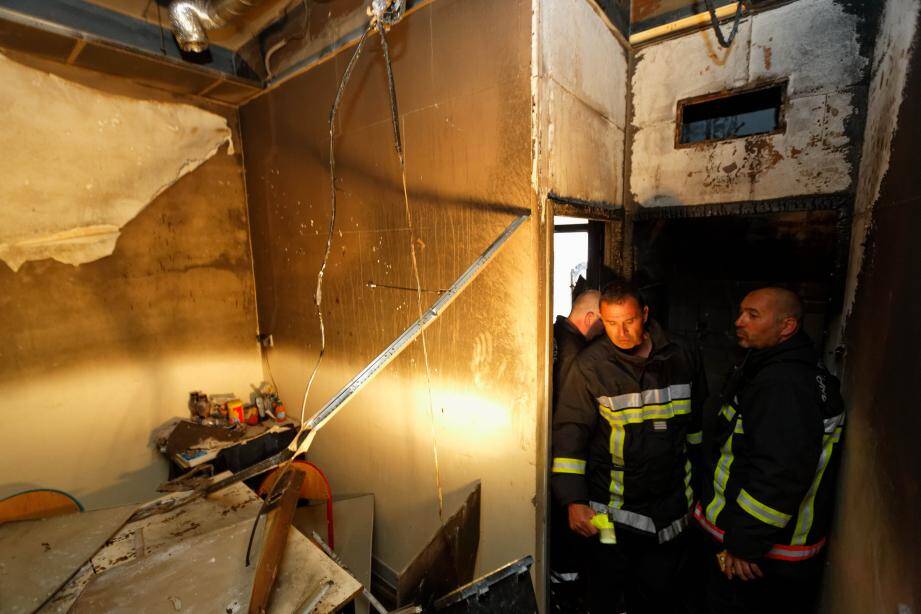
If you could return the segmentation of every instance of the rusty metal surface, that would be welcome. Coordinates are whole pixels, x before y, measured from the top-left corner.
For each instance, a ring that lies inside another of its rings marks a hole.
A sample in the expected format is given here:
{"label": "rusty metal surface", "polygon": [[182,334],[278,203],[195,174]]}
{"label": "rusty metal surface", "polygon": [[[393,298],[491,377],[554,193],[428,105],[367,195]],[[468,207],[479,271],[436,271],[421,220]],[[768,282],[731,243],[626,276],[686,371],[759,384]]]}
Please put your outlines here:
{"label": "rusty metal surface", "polygon": [[[532,209],[529,63],[530,45],[530,3],[525,1],[438,0],[408,16],[390,33],[422,287],[447,288],[509,223],[516,208]],[[507,551],[532,552],[536,533],[533,510],[519,504],[534,497],[539,374],[538,351],[543,325],[539,295],[538,220],[532,218],[456,302],[426,332],[432,371],[432,394],[442,478],[449,504],[462,485],[482,476],[484,498],[493,502],[484,515],[480,565],[490,569],[507,560]],[[326,122],[335,85],[349,57],[348,51],[274,88],[241,108],[261,330],[276,341],[266,354],[283,398],[299,399],[320,343],[312,300],[329,214]],[[306,412],[309,416],[416,318],[415,293],[383,286],[414,287],[398,163],[392,141],[382,60],[376,35],[370,39],[340,108],[336,154],[339,214],[324,290],[328,349]],[[310,451],[339,490],[375,492],[380,556],[389,565],[401,569],[438,525],[432,449],[432,430],[421,350],[416,343],[393,362],[319,436]]]}

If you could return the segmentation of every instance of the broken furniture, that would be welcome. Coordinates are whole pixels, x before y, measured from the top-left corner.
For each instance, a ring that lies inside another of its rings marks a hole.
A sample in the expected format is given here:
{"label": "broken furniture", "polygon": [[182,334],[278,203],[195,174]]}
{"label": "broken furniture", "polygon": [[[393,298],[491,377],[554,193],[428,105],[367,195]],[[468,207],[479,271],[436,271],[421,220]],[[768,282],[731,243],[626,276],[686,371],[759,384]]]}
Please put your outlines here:
{"label": "broken furniture", "polygon": [[286,447],[294,437],[296,432],[293,421],[287,420],[280,423],[266,422],[255,425],[239,425],[233,428],[217,426],[208,426],[181,419],[160,448],[170,462],[170,478],[174,478],[188,470],[210,462],[217,473],[226,470],[237,472],[275,454]]}
{"label": "broken furniture", "polygon": [[[332,509],[335,520],[335,555],[339,558],[338,562],[366,587],[371,587],[372,551],[374,516],[374,496],[372,494],[333,496]],[[324,536],[327,525],[327,507],[325,502],[300,506],[295,513],[293,524],[304,535],[317,541],[312,535]],[[368,600],[362,597],[355,600],[355,614],[366,614],[370,611]],[[325,545],[318,543],[322,549]]]}
{"label": "broken furniture", "polygon": [[[326,541],[331,547],[335,547],[334,516],[333,499],[328,480],[323,472],[312,463],[305,461],[292,461],[289,465],[301,471],[305,475],[300,489],[299,498],[304,500],[323,501],[326,513],[325,520],[325,529]],[[271,492],[282,470],[276,469],[267,475],[257,490],[258,495],[265,497]]]}
{"label": "broken furniture", "polygon": [[[243,612],[247,610],[266,529],[264,519],[258,523],[253,541],[252,565],[245,566],[246,549],[254,521],[263,505],[262,500],[243,484],[234,484],[226,489],[173,510],[125,522],[133,514],[134,506],[35,521],[9,523],[0,527],[0,591],[4,596],[4,613],[7,607],[6,595],[21,595],[21,608],[12,611],[30,612],[42,605],[42,595],[52,596],[41,612],[135,612],[141,609],[152,612]],[[326,582],[332,582],[314,612],[334,612],[361,592],[360,584],[294,528],[288,528],[287,539],[266,612],[291,613]],[[45,584],[25,594],[22,588],[27,576],[37,568],[43,569],[43,574],[33,574]],[[54,522],[56,538],[46,538],[44,528],[51,527]],[[90,524],[62,524],[79,520]],[[15,594],[8,583],[16,581]]]}
{"label": "broken furniture", "polygon": [[479,578],[436,600],[433,606],[433,611],[448,614],[488,614],[499,612],[506,614],[537,614],[538,608],[529,571],[533,563],[533,557],[528,555]]}
{"label": "broken furniture", "polygon": [[0,525],[0,612],[29,614],[42,607],[119,529],[135,510],[134,505],[90,512],[64,514],[48,518],[14,521]]}

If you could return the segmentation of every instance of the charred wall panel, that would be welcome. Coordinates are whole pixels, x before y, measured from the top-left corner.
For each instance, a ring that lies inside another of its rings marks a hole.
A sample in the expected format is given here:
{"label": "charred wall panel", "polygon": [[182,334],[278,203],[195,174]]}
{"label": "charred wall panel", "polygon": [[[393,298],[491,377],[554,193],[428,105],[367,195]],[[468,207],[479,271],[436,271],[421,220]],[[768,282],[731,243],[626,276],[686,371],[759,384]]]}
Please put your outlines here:
{"label": "charred wall panel", "polygon": [[[863,13],[838,0],[799,0],[744,19],[731,49],[721,49],[710,28],[656,44],[637,51],[635,72],[632,77],[633,101],[630,186],[633,201],[642,206],[670,206],[755,200],[853,190],[863,107],[866,94],[866,50],[862,48]],[[787,79],[784,113],[785,128],[782,132],[676,147],[676,104],[684,99],[754,87]]]}
{"label": "charred wall panel", "polygon": [[[224,147],[213,157],[171,186],[123,227],[112,255],[76,267],[48,259],[26,262],[17,273],[0,264],[0,335],[5,341],[0,350],[0,413],[3,417],[4,462],[0,471],[0,497],[28,488],[53,487],[73,493],[89,508],[154,498],[156,485],[166,477],[166,465],[150,443],[151,430],[171,417],[185,414],[188,391],[196,389],[243,394],[262,374],[255,336],[256,320],[241,154],[227,155]],[[65,78],[124,97],[189,102],[119,79],[66,67]],[[207,109],[226,115],[238,143],[236,113],[213,105]],[[48,147],[68,148],[66,125],[59,140]],[[135,127],[139,146],[143,146],[144,134]],[[47,63],[42,68],[55,73],[57,66]],[[22,101],[41,109],[41,101]],[[21,214],[25,220],[31,212],[24,206]]]}
{"label": "charred wall panel", "polygon": [[539,108],[541,189],[562,197],[621,205],[623,201],[624,157],[627,87],[627,52],[586,0],[543,0],[540,4],[540,57]]}
{"label": "charred wall panel", "polygon": [[[509,207],[532,208],[529,63],[532,7],[528,1],[438,0],[409,14],[389,35],[405,144],[408,185],[421,284],[427,291],[446,288],[512,220]],[[498,256],[426,333],[438,458],[448,515],[462,502],[472,481],[483,480],[483,513],[478,570],[494,568],[515,555],[534,552],[538,406],[544,401],[538,383],[544,375],[538,349],[546,343],[541,318],[543,303],[538,285],[540,228],[535,217],[513,237]],[[327,119],[335,88],[353,49],[349,49],[280,85],[243,107],[242,112],[261,329],[274,335],[275,347],[267,351],[268,364],[292,413],[298,414],[308,372],[318,356],[320,337],[312,300],[330,217]],[[336,126],[338,214],[322,297],[328,347],[307,406],[308,416],[418,316],[415,292],[379,286],[415,287],[398,162],[393,146],[383,59],[376,36],[371,36],[347,89]],[[416,341],[351,401],[319,435],[309,454],[329,475],[334,492],[373,492],[376,498],[375,556],[399,572],[439,527],[433,452],[433,427],[421,340]],[[437,294],[424,293],[426,306]]]}
{"label": "charred wall panel", "polygon": [[921,186],[917,171],[917,144],[921,136],[917,102],[921,94],[921,61],[917,52],[919,8],[918,0],[889,0],[877,44],[857,206],[852,261],[859,265],[853,309],[845,327],[846,354],[844,383],[848,408],[848,422],[838,516],[825,592],[826,612],[918,612],[921,605],[921,527],[916,516],[921,503],[918,480],[921,469],[921,449],[916,442],[921,423],[914,386],[921,372],[921,322],[917,303],[921,294]]}

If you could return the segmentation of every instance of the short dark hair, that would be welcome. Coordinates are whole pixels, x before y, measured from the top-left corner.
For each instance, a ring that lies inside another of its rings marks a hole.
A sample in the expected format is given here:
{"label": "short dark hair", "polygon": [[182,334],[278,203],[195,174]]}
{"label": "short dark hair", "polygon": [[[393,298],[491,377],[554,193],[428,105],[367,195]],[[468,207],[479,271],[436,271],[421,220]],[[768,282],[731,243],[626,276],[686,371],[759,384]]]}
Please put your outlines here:
{"label": "short dark hair", "polygon": [[636,301],[641,309],[647,306],[643,298],[638,287],[630,281],[624,280],[616,280],[609,283],[603,288],[600,299],[600,303],[612,303],[619,304],[631,298]]}

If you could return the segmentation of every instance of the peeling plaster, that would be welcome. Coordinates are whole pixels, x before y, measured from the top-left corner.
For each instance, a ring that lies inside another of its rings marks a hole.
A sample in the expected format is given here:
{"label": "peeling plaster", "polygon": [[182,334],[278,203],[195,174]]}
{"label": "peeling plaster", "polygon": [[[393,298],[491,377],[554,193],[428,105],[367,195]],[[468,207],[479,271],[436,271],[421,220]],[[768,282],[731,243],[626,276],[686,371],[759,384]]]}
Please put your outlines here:
{"label": "peeling plaster", "polygon": [[[636,202],[643,206],[670,206],[767,199],[806,194],[833,193],[851,189],[854,177],[849,122],[858,112],[863,76],[867,60],[859,54],[859,19],[833,0],[803,0],[761,13],[742,22],[735,43],[728,51],[719,47],[710,28],[646,48],[639,53],[632,83],[635,109],[630,188]],[[675,148],[677,102],[686,98],[780,80],[788,80],[785,132]]]}
{"label": "peeling plaster", "polygon": [[232,154],[231,132],[225,118],[189,105],[139,100],[105,93],[14,62],[0,53],[0,108],[4,109],[0,146],[5,161],[0,168],[0,258],[16,272],[25,261],[51,258],[74,266],[103,258],[113,253],[121,228],[167,188],[215,154],[226,141]]}
{"label": "peeling plaster", "polygon": [[864,264],[864,246],[873,209],[879,197],[880,187],[888,169],[892,142],[903,100],[908,68],[912,54],[919,13],[919,0],[888,0],[882,20],[874,54],[866,124],[864,135],[852,230],[850,258],[845,294],[845,321],[849,315],[855,299],[858,276]]}

